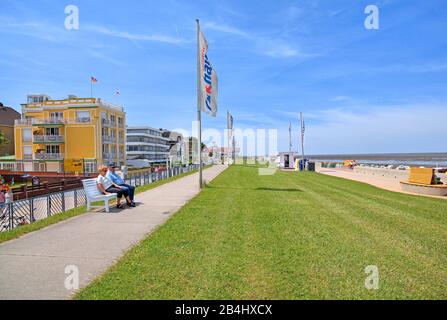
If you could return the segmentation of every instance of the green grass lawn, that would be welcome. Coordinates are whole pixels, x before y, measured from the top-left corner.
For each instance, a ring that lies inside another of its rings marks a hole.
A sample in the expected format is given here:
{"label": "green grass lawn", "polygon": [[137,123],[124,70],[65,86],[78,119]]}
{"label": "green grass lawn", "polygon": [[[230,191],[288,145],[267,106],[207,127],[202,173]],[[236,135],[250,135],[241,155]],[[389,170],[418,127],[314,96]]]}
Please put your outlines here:
{"label": "green grass lawn", "polygon": [[[131,250],[112,268],[77,295],[76,299],[407,299],[447,299],[447,201],[389,192],[361,183],[313,173],[293,173],[279,172],[273,176],[259,176],[253,167],[233,166],[211,182],[207,188],[172,217],[168,222]],[[379,290],[366,290],[365,285],[365,267],[369,265],[376,265],[379,269]]]}

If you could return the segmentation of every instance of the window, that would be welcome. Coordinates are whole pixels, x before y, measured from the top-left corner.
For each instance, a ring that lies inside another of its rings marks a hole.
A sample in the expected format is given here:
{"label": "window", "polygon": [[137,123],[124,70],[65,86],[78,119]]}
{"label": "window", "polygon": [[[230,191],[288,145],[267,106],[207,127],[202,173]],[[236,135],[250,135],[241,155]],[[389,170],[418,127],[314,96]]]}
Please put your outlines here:
{"label": "window", "polygon": [[47,145],[46,148],[46,153],[51,154],[59,154],[60,152],[60,147],[57,145]]}
{"label": "window", "polygon": [[85,172],[90,173],[96,173],[96,164],[94,163],[87,163],[89,162],[85,163]]}
{"label": "window", "polygon": [[30,129],[23,129],[22,132],[22,141],[25,142],[31,142],[32,140],[32,130]]}
{"label": "window", "polygon": [[30,159],[28,158],[32,157],[32,146],[25,146],[24,145],[23,150],[24,159]]}
{"label": "window", "polygon": [[50,118],[53,119],[63,119],[63,112],[51,112],[50,114]]}
{"label": "window", "polygon": [[46,128],[46,132],[45,130],[47,136],[57,136],[61,135],[59,133],[59,128]]}
{"label": "window", "polygon": [[90,122],[90,111],[77,111],[77,119],[81,121],[88,119]]}

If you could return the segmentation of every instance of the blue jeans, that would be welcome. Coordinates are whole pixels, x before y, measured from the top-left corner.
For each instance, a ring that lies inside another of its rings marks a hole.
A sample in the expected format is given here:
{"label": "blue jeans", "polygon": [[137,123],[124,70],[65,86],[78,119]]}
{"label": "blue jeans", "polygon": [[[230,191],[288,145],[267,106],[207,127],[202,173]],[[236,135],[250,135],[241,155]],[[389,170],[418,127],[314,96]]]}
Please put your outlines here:
{"label": "blue jeans", "polygon": [[135,201],[134,200],[135,187],[125,184],[122,184],[118,186],[126,188],[129,194],[129,197],[131,201]]}

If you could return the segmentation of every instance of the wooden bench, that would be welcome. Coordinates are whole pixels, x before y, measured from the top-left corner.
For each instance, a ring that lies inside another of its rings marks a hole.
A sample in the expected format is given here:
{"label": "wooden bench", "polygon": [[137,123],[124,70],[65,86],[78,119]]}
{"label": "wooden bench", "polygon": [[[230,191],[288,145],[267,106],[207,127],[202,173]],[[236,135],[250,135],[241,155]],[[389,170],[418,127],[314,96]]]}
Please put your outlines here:
{"label": "wooden bench", "polygon": [[[87,210],[89,211],[93,208],[97,208],[104,209],[108,213],[110,212],[110,208],[109,201],[117,198],[117,194],[110,194],[106,195],[102,194],[98,188],[96,179],[88,179],[82,181],[84,188],[86,196],[87,206]],[[100,202],[104,200],[104,206],[92,206],[92,203],[96,202]]]}
{"label": "wooden bench", "polygon": [[426,168],[410,168],[409,180],[405,182],[401,182],[402,190],[422,194],[439,196],[443,196],[447,195],[447,185],[435,184],[435,178],[434,169]]}

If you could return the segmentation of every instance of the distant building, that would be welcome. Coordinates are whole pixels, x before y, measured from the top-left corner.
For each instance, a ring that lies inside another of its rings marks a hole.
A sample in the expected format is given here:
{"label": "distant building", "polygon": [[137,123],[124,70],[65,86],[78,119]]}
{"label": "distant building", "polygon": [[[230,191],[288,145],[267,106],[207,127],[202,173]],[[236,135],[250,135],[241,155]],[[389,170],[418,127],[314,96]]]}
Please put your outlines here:
{"label": "distant building", "polygon": [[166,164],[169,160],[169,151],[170,147],[169,142],[169,137],[164,137],[163,134],[166,130],[153,128],[146,126],[139,127],[127,127],[127,163],[129,166],[138,168],[149,167],[155,164]]}
{"label": "distant building", "polygon": [[165,130],[163,134],[164,137],[169,139],[169,148],[170,146],[169,155],[170,164],[173,165],[178,165],[187,164],[187,162],[185,156],[185,147],[184,138],[182,134],[177,132]]}
{"label": "distant building", "polygon": [[21,117],[20,113],[13,109],[5,106],[0,102],[0,130],[8,141],[10,143],[0,146],[0,156],[9,156],[14,155],[14,124],[15,120],[22,118]]}
{"label": "distant building", "polygon": [[185,141],[184,145],[185,147],[185,159],[187,163],[185,164],[197,164],[199,163],[198,150],[198,139],[194,137],[188,137]]}
{"label": "distant building", "polygon": [[64,172],[64,160],[83,160],[85,172],[97,172],[98,167],[105,164],[114,163],[118,165],[124,165],[126,161],[125,154],[125,138],[126,116],[122,107],[111,104],[99,98],[80,98],[70,95],[67,99],[55,100],[44,94],[28,95],[26,104],[22,104],[22,119],[15,121],[15,142],[16,170],[23,171]]}

